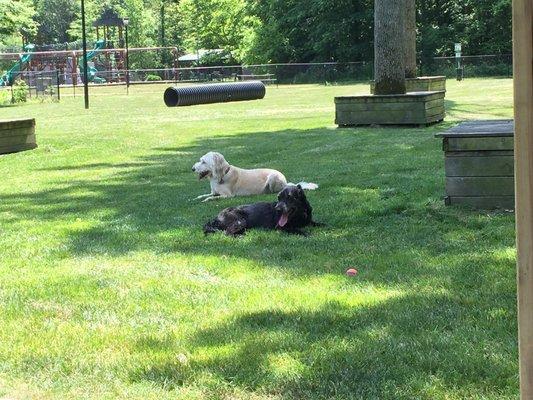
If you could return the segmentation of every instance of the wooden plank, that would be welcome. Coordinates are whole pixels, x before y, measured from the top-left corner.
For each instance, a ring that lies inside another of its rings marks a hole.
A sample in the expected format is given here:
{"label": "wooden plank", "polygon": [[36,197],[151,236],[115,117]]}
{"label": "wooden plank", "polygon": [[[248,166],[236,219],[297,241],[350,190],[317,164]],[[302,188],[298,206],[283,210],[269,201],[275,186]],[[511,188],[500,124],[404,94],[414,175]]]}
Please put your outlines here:
{"label": "wooden plank", "polygon": [[514,177],[445,177],[446,187],[446,194],[449,196],[509,196],[514,195]]}
{"label": "wooden plank", "polygon": [[514,128],[514,124],[513,120],[507,120],[482,120],[462,122],[456,126],[445,131],[437,133],[435,137],[476,137],[499,136],[513,136]]}
{"label": "wooden plank", "polygon": [[35,125],[35,119],[31,118],[30,119],[26,118],[24,119],[4,120],[0,120],[0,130],[8,130],[20,128],[25,127],[34,127]]}
{"label": "wooden plank", "polygon": [[34,127],[19,127],[21,128],[16,128],[10,129],[0,130],[0,141],[2,137],[14,136],[23,136],[30,135],[34,133]]}
{"label": "wooden plank", "polygon": [[515,200],[514,196],[472,196],[468,197],[454,196],[448,196],[445,200],[446,205],[455,205],[471,207],[477,209],[495,209],[499,208],[504,209],[514,209],[515,204]]}
{"label": "wooden plank", "polygon": [[438,99],[432,100],[425,102],[425,108],[428,109],[435,107],[440,106],[444,107],[444,98],[442,98]]}
{"label": "wooden plank", "polygon": [[445,157],[484,157],[505,156],[509,156],[513,157],[515,151],[511,150],[503,150],[499,151],[455,151],[445,152]]}
{"label": "wooden plank", "polygon": [[[343,104],[337,104],[336,109],[340,111],[345,111],[349,112],[358,111],[384,111],[388,110],[395,111],[406,111],[414,109],[420,110],[420,111],[424,110],[424,103],[418,102],[408,103],[410,102],[396,102],[394,103],[365,103]],[[443,101],[441,101],[442,105],[443,107]]]}
{"label": "wooden plank", "polygon": [[444,91],[438,92],[413,92],[405,94],[395,95],[370,95],[348,96],[338,96],[334,98],[335,104],[341,104],[362,103],[366,102],[371,103],[380,103],[385,102],[389,103],[398,102],[424,102],[440,98],[444,98]]}
{"label": "wooden plank", "polygon": [[[436,92],[428,94],[422,94],[417,93],[414,97],[402,95],[394,96],[375,96],[381,99],[377,102],[368,99],[374,96],[363,96],[349,97],[347,101],[343,98],[336,98],[336,116],[335,120],[336,124],[345,126],[356,125],[424,125],[443,120],[445,115],[444,98],[443,92]],[[431,107],[427,108],[425,103],[430,103]],[[397,101],[399,97],[403,101]],[[425,101],[420,101],[420,99],[425,99]],[[415,99],[415,101],[406,101]]]}
{"label": "wooden plank", "polygon": [[445,137],[444,142],[444,151],[469,151],[492,150],[512,150],[514,147],[514,142],[513,137],[504,137],[501,136],[497,137]]}
{"label": "wooden plank", "polygon": [[445,113],[441,113],[443,114],[439,114],[432,116],[426,117],[426,119],[425,124],[427,125],[443,121],[445,117]]}
{"label": "wooden plank", "polygon": [[38,147],[37,144],[33,143],[34,144],[29,143],[31,144],[22,144],[7,146],[0,147],[0,154],[7,154],[22,151],[34,149]]}
{"label": "wooden plank", "polygon": [[[446,91],[446,76],[430,76],[428,77],[407,78],[405,82],[406,84],[406,91],[409,92],[439,91]],[[375,81],[370,81],[370,90],[371,94],[374,94],[375,85]]]}
{"label": "wooden plank", "polygon": [[445,173],[447,177],[458,177],[481,176],[505,176],[510,177],[514,176],[514,158],[511,154],[510,156],[497,156],[487,157],[483,156],[469,157],[445,157]]}
{"label": "wooden plank", "polygon": [[23,144],[36,143],[36,140],[35,135],[28,135],[26,136],[16,136],[4,137],[0,138],[0,147],[4,147],[14,145]]}
{"label": "wooden plank", "polygon": [[515,136],[516,215],[518,304],[519,373],[520,371],[520,391],[522,400],[528,400],[533,399],[533,112],[533,68],[532,64],[533,54],[533,4],[531,0],[513,0],[513,65]]}
{"label": "wooden plank", "polygon": [[343,112],[337,113],[337,123],[344,125],[360,125],[383,124],[389,124],[393,125],[398,124],[423,124],[427,122],[426,114],[422,112],[417,113],[405,111],[398,112],[390,111],[375,111],[373,112],[369,111],[367,112]]}
{"label": "wooden plank", "polygon": [[434,107],[430,109],[426,109],[425,113],[427,117],[433,116],[436,115],[443,115],[445,111],[445,108],[443,104],[442,106]]}

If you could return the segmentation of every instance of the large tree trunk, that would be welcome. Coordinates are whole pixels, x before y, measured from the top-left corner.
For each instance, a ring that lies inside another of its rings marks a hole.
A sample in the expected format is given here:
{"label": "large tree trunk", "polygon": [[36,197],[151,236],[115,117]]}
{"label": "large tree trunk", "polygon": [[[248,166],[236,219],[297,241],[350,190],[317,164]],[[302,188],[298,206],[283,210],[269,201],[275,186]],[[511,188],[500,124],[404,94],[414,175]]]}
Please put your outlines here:
{"label": "large tree trunk", "polygon": [[416,52],[416,9],[415,0],[404,0],[405,2],[405,42],[405,78],[415,78],[417,75]]}
{"label": "large tree trunk", "polygon": [[375,0],[374,19],[374,63],[375,95],[392,94],[403,94],[406,92],[405,81],[405,70],[404,43],[405,31],[405,0]]}

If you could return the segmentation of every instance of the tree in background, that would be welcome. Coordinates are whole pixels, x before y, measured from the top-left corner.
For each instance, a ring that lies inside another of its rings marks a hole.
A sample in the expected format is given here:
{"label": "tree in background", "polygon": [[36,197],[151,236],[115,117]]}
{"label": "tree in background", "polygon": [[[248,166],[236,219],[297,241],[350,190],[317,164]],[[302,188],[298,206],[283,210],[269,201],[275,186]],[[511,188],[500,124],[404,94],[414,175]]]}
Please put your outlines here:
{"label": "tree in background", "polygon": [[405,47],[405,78],[415,78],[417,75],[417,65],[416,42],[416,0],[405,0],[405,35],[404,39]]}
{"label": "tree in background", "polygon": [[173,11],[167,15],[169,20],[165,25],[170,36],[180,40],[180,46],[191,52],[201,49],[211,49],[222,48],[231,52],[239,58],[243,58],[246,51],[247,45],[256,28],[255,19],[249,15],[247,7],[247,0],[183,0],[171,7]]}
{"label": "tree in background", "polygon": [[[105,7],[110,7],[130,19],[129,37],[132,46],[151,46],[164,44],[191,51],[200,48],[223,48],[230,51],[237,60],[248,63],[279,62],[370,61],[373,57],[373,0],[157,0],[86,0],[88,34],[89,40],[95,40],[95,32],[91,25]],[[453,55],[453,43],[462,42],[465,54],[511,53],[511,0],[417,0],[416,5],[416,40],[417,56],[426,62],[435,56]],[[80,39],[80,0],[0,0],[0,33],[5,41],[20,43],[21,32],[37,44],[58,43]],[[413,17],[412,8],[413,0],[408,0],[405,10]],[[412,76],[413,63],[411,58],[406,74]],[[411,38],[409,55],[415,47]]]}
{"label": "tree in background", "polygon": [[[105,9],[110,9],[114,11],[121,17],[129,17],[128,35],[130,47],[149,47],[159,45],[160,36],[159,24],[160,6],[159,2],[145,2],[142,0],[110,0],[100,3],[94,0],[86,0],[86,6],[87,36],[89,41],[96,41],[96,30],[92,27],[92,23],[99,18],[102,13]],[[154,52],[145,53],[130,53],[130,68],[157,68],[161,66],[161,56]],[[76,40],[81,38],[81,10],[78,3],[75,18],[70,25],[68,32],[71,40]]]}
{"label": "tree in background", "polygon": [[404,55],[405,47],[405,4],[406,0],[375,0],[374,13],[375,28],[374,31],[374,63],[375,95],[402,94],[406,93],[405,78],[405,59]]}
{"label": "tree in background", "polygon": [[510,54],[512,50],[511,25],[511,0],[465,0],[460,2],[436,0],[417,0],[418,20],[418,47],[422,59],[427,60],[435,56],[453,56],[454,50],[454,43],[459,42],[463,43],[463,54]]}
{"label": "tree in background", "polygon": [[62,43],[70,41],[68,30],[72,22],[76,16],[77,4],[80,0],[35,0],[34,2],[36,11],[35,20],[38,24],[38,28],[35,40],[36,42],[49,44],[56,43]]}
{"label": "tree in background", "polygon": [[38,24],[33,18],[36,12],[30,0],[0,0],[0,41],[4,41],[15,35],[21,35],[27,37],[35,35]]}
{"label": "tree in background", "polygon": [[319,0],[304,2],[297,0],[249,0],[248,12],[256,18],[256,27],[247,48],[244,52],[246,60],[252,62],[291,62],[368,60],[372,58],[373,26],[372,0]]}

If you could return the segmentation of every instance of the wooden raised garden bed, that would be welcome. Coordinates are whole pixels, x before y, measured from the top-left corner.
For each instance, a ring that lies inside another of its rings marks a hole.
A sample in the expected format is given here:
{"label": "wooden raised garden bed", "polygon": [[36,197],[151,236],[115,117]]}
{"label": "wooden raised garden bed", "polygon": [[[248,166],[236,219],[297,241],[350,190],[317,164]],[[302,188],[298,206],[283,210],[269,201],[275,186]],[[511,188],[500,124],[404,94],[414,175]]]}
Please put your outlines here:
{"label": "wooden raised garden bed", "polygon": [[0,120],[0,154],[4,154],[33,149],[37,147],[35,135],[35,119],[19,119],[17,120]]}
{"label": "wooden raised garden bed", "polygon": [[[409,78],[405,80],[407,92],[430,91],[446,91],[446,76],[421,76],[423,77]],[[370,83],[370,92],[374,95],[375,83],[376,82],[372,81]]]}
{"label": "wooden raised garden bed", "polygon": [[432,92],[415,92],[398,95],[378,95],[344,96],[335,97],[335,106],[336,112],[335,123],[340,126],[373,125],[426,125],[441,121],[445,118],[444,97],[445,91],[434,91]]}
{"label": "wooden raised garden bed", "polygon": [[445,188],[446,194],[445,201],[446,205],[464,205],[481,209],[490,209],[497,208],[514,209],[514,125],[512,120],[489,120],[487,121],[473,121],[461,123],[455,127],[436,135],[443,138],[443,148],[445,155]]}

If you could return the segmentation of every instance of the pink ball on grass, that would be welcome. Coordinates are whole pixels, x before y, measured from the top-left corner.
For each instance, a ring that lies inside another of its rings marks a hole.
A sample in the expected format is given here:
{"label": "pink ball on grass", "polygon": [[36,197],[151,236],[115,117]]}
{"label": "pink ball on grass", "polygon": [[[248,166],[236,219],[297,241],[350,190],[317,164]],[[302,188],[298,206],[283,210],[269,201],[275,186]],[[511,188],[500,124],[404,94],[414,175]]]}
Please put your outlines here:
{"label": "pink ball on grass", "polygon": [[350,268],[346,270],[346,275],[350,276],[354,276],[358,273],[357,269],[351,268]]}

